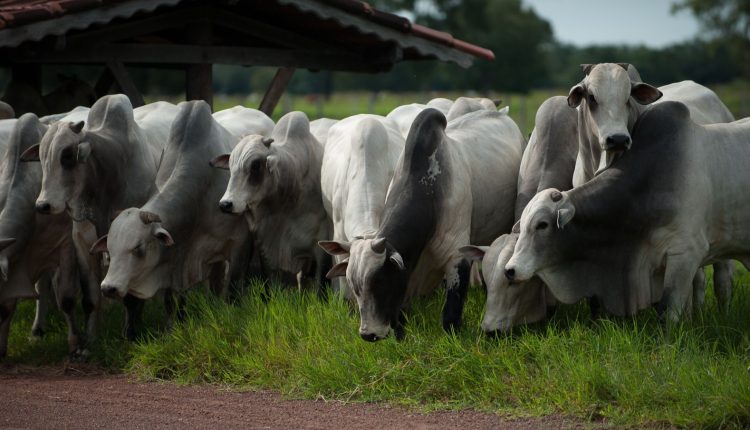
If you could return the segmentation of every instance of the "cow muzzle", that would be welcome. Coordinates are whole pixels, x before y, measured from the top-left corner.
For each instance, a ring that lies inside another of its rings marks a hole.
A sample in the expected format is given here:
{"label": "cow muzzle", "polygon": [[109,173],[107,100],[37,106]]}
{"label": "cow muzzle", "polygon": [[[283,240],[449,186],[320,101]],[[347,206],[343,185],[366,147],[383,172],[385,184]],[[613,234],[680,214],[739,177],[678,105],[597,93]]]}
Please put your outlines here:
{"label": "cow muzzle", "polygon": [[625,134],[614,134],[607,137],[605,143],[604,149],[607,151],[625,151],[629,149],[631,143],[631,139],[629,135]]}
{"label": "cow muzzle", "polygon": [[115,299],[124,297],[126,292],[124,290],[122,291],[115,286],[114,285],[102,283],[101,290],[102,294],[106,297]]}
{"label": "cow muzzle", "polygon": [[230,200],[221,200],[219,203],[219,207],[222,212],[231,214],[234,213],[234,209],[233,202]]}
{"label": "cow muzzle", "polygon": [[37,201],[35,207],[37,212],[41,214],[50,214],[51,212],[51,206],[49,202],[45,201]]}

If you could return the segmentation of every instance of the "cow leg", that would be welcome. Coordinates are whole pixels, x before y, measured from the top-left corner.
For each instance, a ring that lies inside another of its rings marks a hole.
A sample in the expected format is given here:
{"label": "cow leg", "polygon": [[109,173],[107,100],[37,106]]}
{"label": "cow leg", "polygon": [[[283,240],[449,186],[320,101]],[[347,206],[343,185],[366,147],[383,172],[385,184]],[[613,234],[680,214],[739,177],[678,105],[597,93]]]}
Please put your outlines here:
{"label": "cow leg", "polygon": [[693,312],[699,312],[704,302],[705,296],[706,281],[705,272],[704,268],[699,268],[694,277],[693,278],[692,287],[693,285],[692,298],[692,308]]}
{"label": "cow leg", "polygon": [[714,291],[721,311],[725,313],[728,311],[732,299],[733,283],[733,275],[734,269],[732,260],[723,260],[713,264],[714,274],[713,273],[714,287]]}
{"label": "cow leg", "polygon": [[700,258],[692,258],[690,251],[678,254],[668,254],[664,282],[664,302],[666,306],[666,317],[673,322],[677,322],[681,317],[685,316],[689,317],[691,313],[691,303],[693,299],[693,280],[695,277],[695,267],[698,267]]}
{"label": "cow leg", "polygon": [[165,326],[167,331],[172,332],[175,310],[175,300],[174,293],[171,288],[167,288],[169,289],[164,289],[164,295],[163,299],[165,314]]}
{"label": "cow leg", "polygon": [[11,320],[16,308],[17,299],[11,299],[0,303],[0,359],[5,358],[7,351],[7,347],[9,335],[9,331]]}
{"label": "cow leg", "polygon": [[252,262],[254,251],[254,236],[248,235],[232,256],[229,266],[229,281],[226,296],[228,302],[233,303],[237,301],[242,296],[242,292],[246,290],[246,285],[248,281],[249,274],[252,273]]}
{"label": "cow leg", "polygon": [[56,279],[55,288],[55,294],[57,301],[58,308],[62,311],[68,327],[68,351],[71,358],[79,358],[85,354],[86,339],[77,325],[75,307],[79,287],[78,270],[75,247],[72,241],[69,245],[62,253]]}
{"label": "cow leg", "polygon": [[209,281],[209,287],[213,294],[218,297],[223,297],[225,286],[226,271],[225,267],[226,263],[223,261],[214,263],[210,266]]}
{"label": "cow leg", "polygon": [[35,318],[32,327],[31,334],[32,338],[41,338],[44,334],[47,328],[47,320],[49,312],[50,303],[53,299],[52,282],[53,273],[45,271],[36,283],[35,287],[38,297],[36,301]]}
{"label": "cow leg", "polygon": [[123,298],[123,302],[126,308],[125,335],[128,341],[135,341],[142,322],[142,314],[145,301],[129,294],[125,294],[127,295]]}
{"label": "cow leg", "polygon": [[82,232],[83,224],[75,222],[73,228],[74,233],[73,238],[75,249],[79,281],[82,294],[82,305],[86,326],[86,333],[87,341],[90,342],[95,339],[99,323],[101,319],[101,298],[100,285],[102,277],[102,255],[90,255],[89,250],[90,245],[86,240]]}
{"label": "cow leg", "polygon": [[463,259],[451,269],[444,279],[446,290],[446,300],[442,315],[442,321],[443,327],[446,332],[457,331],[461,328],[461,319],[468,288],[470,272],[470,263]]}

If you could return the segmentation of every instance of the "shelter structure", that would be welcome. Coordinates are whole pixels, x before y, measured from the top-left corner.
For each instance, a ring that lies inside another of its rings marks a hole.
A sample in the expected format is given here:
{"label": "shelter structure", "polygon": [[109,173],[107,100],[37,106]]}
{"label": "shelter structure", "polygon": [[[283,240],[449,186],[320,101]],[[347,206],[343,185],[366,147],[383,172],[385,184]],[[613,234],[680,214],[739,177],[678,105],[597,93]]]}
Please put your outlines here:
{"label": "shelter structure", "polygon": [[143,97],[129,75],[127,66],[184,69],[187,100],[202,99],[212,104],[212,65],[272,66],[278,69],[259,107],[270,115],[297,69],[343,71],[373,73],[389,71],[397,62],[413,60],[439,60],[469,67],[476,58],[494,60],[493,52],[454,38],[449,34],[419,25],[399,16],[378,10],[360,0],[0,0],[0,67],[11,67],[13,80],[21,80],[41,90],[43,66],[52,64],[101,65],[102,71],[95,86],[97,97],[106,94],[114,87],[129,96],[134,106],[143,105]]}

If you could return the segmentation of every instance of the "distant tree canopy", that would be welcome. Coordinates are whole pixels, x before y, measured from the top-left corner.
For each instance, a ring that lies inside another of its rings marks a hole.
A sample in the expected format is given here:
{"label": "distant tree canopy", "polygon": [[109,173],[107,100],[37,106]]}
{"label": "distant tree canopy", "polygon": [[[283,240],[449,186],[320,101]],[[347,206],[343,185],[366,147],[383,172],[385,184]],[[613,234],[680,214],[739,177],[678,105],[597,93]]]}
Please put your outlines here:
{"label": "distant tree canopy", "polygon": [[[629,45],[608,45],[581,47],[559,43],[554,38],[551,25],[520,0],[369,0],[373,5],[385,10],[406,12],[417,22],[452,34],[456,37],[493,50],[496,56],[495,62],[477,59],[470,69],[435,61],[407,62],[397,64],[390,72],[373,75],[322,71],[316,73],[298,69],[288,91],[299,94],[328,94],[333,91],[365,90],[370,91],[444,91],[448,90],[486,92],[524,92],[536,88],[569,88],[583,78],[578,64],[602,62],[628,62],[636,65],[645,81],[658,85],[690,78],[704,84],[722,83],[744,76],[750,80],[750,0],[673,0],[673,10],[689,10],[702,22],[705,31],[701,38],[658,49]],[[263,93],[275,72],[274,68],[240,67],[216,65],[214,69],[214,86],[217,93],[236,94]],[[138,87],[148,94],[179,94],[184,91],[184,72],[178,70],[134,69],[130,71]],[[46,88],[57,84],[56,72],[74,73],[90,82],[95,81],[101,68],[70,67],[66,69],[51,66],[45,69]],[[9,72],[0,70],[0,83],[3,88],[9,77]]]}

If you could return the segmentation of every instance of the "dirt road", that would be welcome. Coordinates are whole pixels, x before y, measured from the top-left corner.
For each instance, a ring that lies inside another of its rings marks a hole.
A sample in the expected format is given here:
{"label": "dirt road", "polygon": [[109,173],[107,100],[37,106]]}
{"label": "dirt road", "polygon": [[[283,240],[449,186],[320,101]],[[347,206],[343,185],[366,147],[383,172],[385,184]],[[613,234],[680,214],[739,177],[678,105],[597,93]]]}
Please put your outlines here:
{"label": "dirt road", "polygon": [[181,386],[170,383],[150,383],[134,382],[124,375],[109,375],[95,369],[0,367],[0,428],[125,428],[132,429],[149,428],[296,429],[489,429],[494,428],[515,429],[562,428],[578,427],[582,423],[558,417],[539,419],[505,420],[495,415],[470,411],[415,414],[402,409],[379,405],[303,400],[284,400],[279,394],[271,392],[236,392],[213,386]]}

